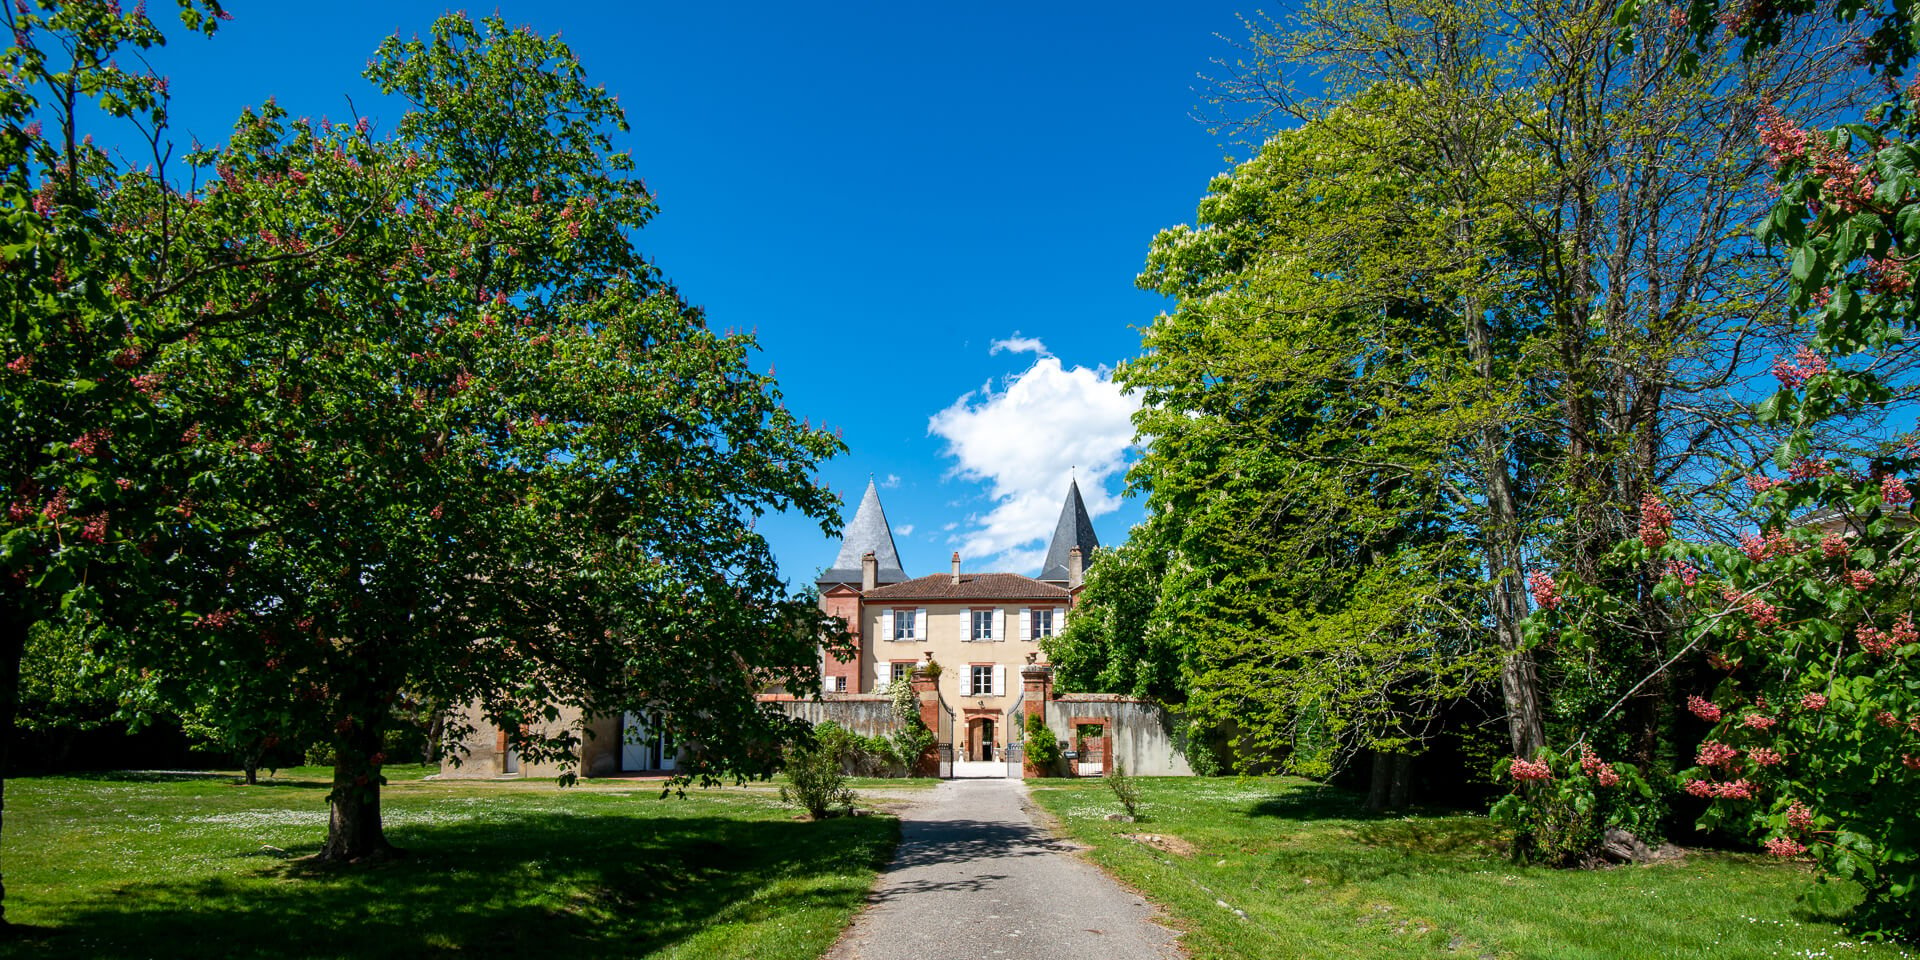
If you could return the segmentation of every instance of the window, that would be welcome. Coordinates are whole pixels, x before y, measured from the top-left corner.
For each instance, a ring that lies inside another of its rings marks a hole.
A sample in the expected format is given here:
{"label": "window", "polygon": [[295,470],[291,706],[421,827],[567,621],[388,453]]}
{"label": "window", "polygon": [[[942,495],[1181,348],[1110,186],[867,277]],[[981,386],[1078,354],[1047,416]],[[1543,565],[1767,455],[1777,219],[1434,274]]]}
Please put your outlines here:
{"label": "window", "polygon": [[918,639],[918,609],[900,609],[893,611],[893,633],[892,640],[897,641],[912,641]]}
{"label": "window", "polygon": [[990,609],[984,610],[971,610],[972,626],[970,639],[977,641],[991,641],[995,639],[993,630],[994,622],[994,611]]}
{"label": "window", "polygon": [[1054,611],[1051,607],[1031,610],[1031,628],[1029,636],[1034,639],[1053,636],[1055,632]]}
{"label": "window", "polygon": [[846,678],[843,676],[826,676],[823,680],[822,691],[828,693],[840,692],[842,693],[846,692]]}
{"label": "window", "polygon": [[992,677],[993,667],[989,664],[973,664],[970,669],[970,678],[971,684],[969,695],[980,696],[992,696]]}
{"label": "window", "polygon": [[890,681],[895,681],[910,678],[915,661],[893,661],[890,665]]}

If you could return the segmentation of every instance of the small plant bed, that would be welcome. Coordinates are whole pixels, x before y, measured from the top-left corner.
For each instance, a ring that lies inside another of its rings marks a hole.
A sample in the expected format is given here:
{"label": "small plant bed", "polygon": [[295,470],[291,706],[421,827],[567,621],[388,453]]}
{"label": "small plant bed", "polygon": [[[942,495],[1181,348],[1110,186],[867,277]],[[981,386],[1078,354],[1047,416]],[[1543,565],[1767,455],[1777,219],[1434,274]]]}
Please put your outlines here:
{"label": "small plant bed", "polygon": [[1300,779],[1138,778],[1139,808],[1152,830],[1105,819],[1120,809],[1110,789],[1097,781],[1029,781],[1032,796],[1106,869],[1166,908],[1193,958],[1321,958],[1478,957],[1568,960],[1649,960],[1802,957],[1910,958],[1920,954],[1911,947],[1856,942],[1837,917],[1813,912],[1800,901],[1814,880],[1807,866],[1755,854],[1690,851],[1679,861],[1590,871],[1513,866],[1507,859],[1504,833],[1484,817],[1435,814],[1377,817],[1363,813],[1358,796]]}
{"label": "small plant bed", "polygon": [[129,773],[16,779],[7,783],[4,862],[8,919],[27,926],[21,937],[0,941],[0,957],[416,957],[451,953],[493,957],[816,958],[828,948],[854,913],[897,840],[897,822],[881,815],[805,823],[766,789],[688,789],[686,799],[659,799],[659,784],[610,781],[562,789],[545,780],[494,781],[422,780],[431,768],[395,769],[383,797],[388,836],[406,855],[374,866],[321,869],[303,861],[325,839],[327,770],[287,770],[251,788],[227,773]]}

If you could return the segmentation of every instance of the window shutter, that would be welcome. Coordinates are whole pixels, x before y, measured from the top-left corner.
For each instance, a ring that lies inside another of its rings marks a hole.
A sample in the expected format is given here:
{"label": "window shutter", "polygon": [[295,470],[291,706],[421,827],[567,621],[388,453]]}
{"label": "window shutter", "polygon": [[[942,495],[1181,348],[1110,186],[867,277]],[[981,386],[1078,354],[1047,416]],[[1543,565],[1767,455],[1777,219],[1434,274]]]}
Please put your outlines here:
{"label": "window shutter", "polygon": [[876,665],[876,680],[873,692],[882,692],[891,683],[891,667],[889,663],[882,662]]}
{"label": "window shutter", "polygon": [[1029,608],[1020,608],[1018,615],[1019,621],[1018,632],[1019,640],[1028,642],[1031,638],[1031,616]]}
{"label": "window shutter", "polygon": [[1053,611],[1053,631],[1056,636],[1064,629],[1064,622],[1067,613],[1067,609],[1062,607],[1056,607]]}
{"label": "window shutter", "polygon": [[1004,696],[1006,666],[995,664],[992,669],[992,696]]}
{"label": "window shutter", "polygon": [[880,620],[881,627],[880,632],[882,641],[891,641],[895,639],[893,618],[893,612],[890,608],[882,612]]}
{"label": "window shutter", "polygon": [[916,639],[924,639],[930,636],[928,628],[928,616],[927,609],[923,607],[917,609],[915,625],[916,631],[915,635]]}
{"label": "window shutter", "polygon": [[992,639],[997,641],[1006,639],[1005,621],[1005,609],[997,607],[993,609]]}

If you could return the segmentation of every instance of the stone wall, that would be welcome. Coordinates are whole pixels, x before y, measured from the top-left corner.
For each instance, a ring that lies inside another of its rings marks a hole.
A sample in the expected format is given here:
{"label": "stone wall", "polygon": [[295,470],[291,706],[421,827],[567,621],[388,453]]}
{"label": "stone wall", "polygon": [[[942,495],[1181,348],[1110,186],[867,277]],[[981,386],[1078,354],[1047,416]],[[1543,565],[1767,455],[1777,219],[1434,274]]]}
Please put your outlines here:
{"label": "stone wall", "polygon": [[1153,702],[1106,694],[1057,694],[1045,704],[1045,721],[1058,739],[1074,744],[1074,722],[1098,722],[1105,725],[1113,760],[1123,764],[1127,774],[1145,776],[1193,776],[1193,770],[1177,747],[1172,715],[1161,705]]}
{"label": "stone wall", "polygon": [[461,742],[450,745],[442,762],[439,777],[451,779],[480,779],[506,777],[554,778],[567,771],[583,776],[603,775],[617,770],[620,733],[619,724],[615,718],[584,719],[576,708],[562,708],[560,717],[551,726],[551,730],[572,729],[582,740],[577,761],[566,763],[509,763],[509,750],[502,730],[485,719],[476,702],[455,713],[455,723],[472,726],[472,732]]}
{"label": "stone wall", "polygon": [[893,710],[891,698],[882,694],[824,694],[821,700],[763,697],[763,701],[771,703],[789,716],[814,725],[830,721],[852,732],[865,736],[885,736],[900,729],[901,723]]}

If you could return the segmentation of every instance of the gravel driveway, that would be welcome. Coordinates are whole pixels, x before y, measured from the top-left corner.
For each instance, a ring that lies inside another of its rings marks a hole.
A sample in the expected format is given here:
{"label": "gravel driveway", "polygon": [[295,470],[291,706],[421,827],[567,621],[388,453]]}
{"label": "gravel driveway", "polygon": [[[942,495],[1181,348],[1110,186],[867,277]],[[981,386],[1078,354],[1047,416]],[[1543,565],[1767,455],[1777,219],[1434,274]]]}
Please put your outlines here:
{"label": "gravel driveway", "polygon": [[1022,780],[946,780],[902,814],[902,842],[868,898],[870,903],[828,955],[831,960],[1153,960],[1180,957],[1175,934],[1154,922],[1154,909],[1075,854],[1076,848],[1035,825]]}

